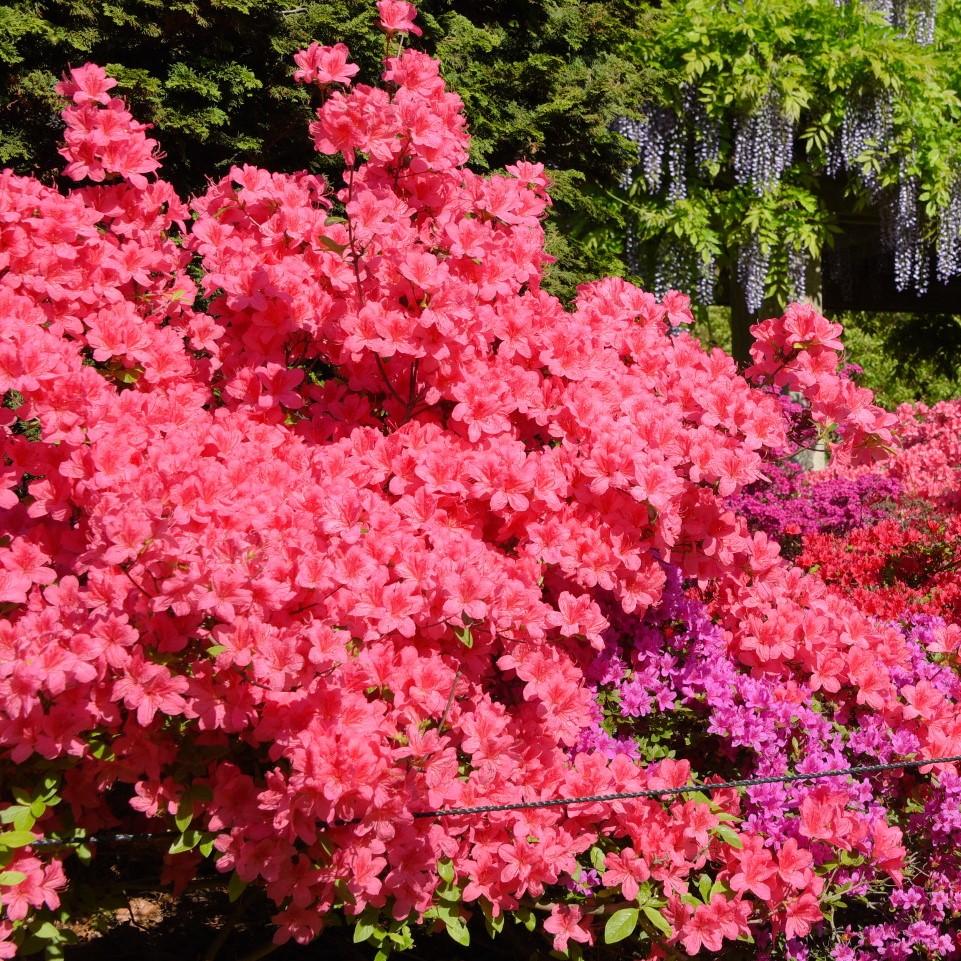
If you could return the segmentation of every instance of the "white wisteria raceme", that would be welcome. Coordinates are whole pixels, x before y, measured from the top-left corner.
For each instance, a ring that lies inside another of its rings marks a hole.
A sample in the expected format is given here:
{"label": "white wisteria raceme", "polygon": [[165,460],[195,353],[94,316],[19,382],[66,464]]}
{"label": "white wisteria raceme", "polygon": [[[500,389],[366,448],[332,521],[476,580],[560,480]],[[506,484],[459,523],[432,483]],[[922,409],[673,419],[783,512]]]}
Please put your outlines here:
{"label": "white wisteria raceme", "polygon": [[[634,118],[621,118],[614,127],[637,146],[637,163],[622,176],[621,187],[652,199],[651,217],[627,224],[625,242],[626,266],[637,274],[647,267],[654,289],[688,288],[701,304],[712,301],[717,277],[716,253],[726,245],[733,274],[742,289],[748,311],[754,314],[772,291],[803,296],[811,246],[805,231],[823,231],[822,212],[835,216],[835,207],[812,197],[812,178],[824,173],[836,180],[841,193],[851,189],[881,214],[881,242],[890,256],[896,289],[926,293],[934,264],[938,280],[945,282],[961,273],[961,180],[946,195],[942,187],[932,192],[923,172],[940,161],[922,143],[894,85],[869,72],[851,83],[851,91],[821,107],[809,99],[798,100],[797,89],[775,61],[756,89],[746,82],[726,90],[722,82],[732,79],[723,71],[741,69],[734,63],[720,68],[706,56],[701,34],[694,30],[689,49],[679,48],[687,67],[698,65],[697,79],[679,85],[672,105],[645,105]],[[876,32],[885,20],[903,43],[932,44],[938,0],[869,0],[855,11],[851,0],[835,0],[847,17],[858,15]],[[745,224],[764,225],[764,239],[747,237]],[[935,211],[924,208],[932,196],[950,198]],[[734,196],[737,212],[732,216],[719,196]]]}
{"label": "white wisteria raceme", "polygon": [[746,308],[751,314],[760,311],[764,299],[766,278],[770,261],[770,254],[762,248],[759,238],[755,234],[748,243],[740,248],[737,269],[738,280],[743,290]]}
{"label": "white wisteria raceme", "polygon": [[[662,239],[658,246],[654,271],[654,288],[658,296],[662,296],[672,289],[681,289],[676,278],[683,278],[685,289],[695,291],[696,300],[702,304],[711,302],[717,277],[716,260],[713,256],[701,257],[687,245],[680,242],[676,237],[668,236]],[[635,234],[632,238],[632,251],[636,263],[638,251],[638,246]]]}
{"label": "white wisteria raceme", "polygon": [[[917,43],[927,45],[933,43],[936,23],[937,0],[924,0],[920,3],[909,4],[907,0],[873,0],[871,5],[884,16],[890,25],[906,32],[910,30]],[[842,5],[846,0],[838,0],[838,5]]]}
{"label": "white wisteria raceme", "polygon": [[881,189],[876,169],[862,162],[870,151],[884,156],[890,148],[893,131],[892,105],[890,95],[885,92],[872,92],[853,102],[843,116],[838,134],[829,145],[827,161],[827,172],[833,176],[845,173],[856,176],[865,187],[873,193]]}
{"label": "white wisteria raceme", "polygon": [[938,278],[942,283],[961,272],[961,181],[956,181],[952,188],[950,200],[941,213],[938,224],[938,234],[936,242]]}
{"label": "white wisteria raceme", "polygon": [[809,263],[809,257],[805,251],[792,246],[788,251],[788,275],[792,292],[792,297],[799,300],[805,296],[807,292],[806,276]]}
{"label": "white wisteria raceme", "polygon": [[709,173],[711,166],[718,162],[721,152],[721,128],[716,118],[712,117],[699,97],[695,88],[689,85],[685,88],[684,99],[685,114],[690,118],[691,131],[693,135],[693,150],[696,167],[700,173]]}
{"label": "white wisteria raceme", "polygon": [[793,161],[794,129],[773,92],[769,92],[756,111],[739,117],[734,144],[733,165],[736,183],[749,186],[760,195],[775,185]]}
{"label": "white wisteria raceme", "polygon": [[665,161],[668,154],[675,145],[675,131],[679,124],[678,118],[670,109],[656,108],[649,111],[647,115],[639,119],[621,118],[617,123],[616,129],[637,145],[638,164],[635,169],[626,172],[624,186],[628,186],[639,177],[650,192],[658,192],[664,181]]}
{"label": "white wisteria raceme", "polygon": [[911,288],[922,294],[927,290],[930,264],[930,256],[921,230],[919,200],[919,185],[916,177],[908,175],[902,163],[902,174],[896,193],[896,202],[882,211],[882,241],[893,252],[895,285],[900,292]]}

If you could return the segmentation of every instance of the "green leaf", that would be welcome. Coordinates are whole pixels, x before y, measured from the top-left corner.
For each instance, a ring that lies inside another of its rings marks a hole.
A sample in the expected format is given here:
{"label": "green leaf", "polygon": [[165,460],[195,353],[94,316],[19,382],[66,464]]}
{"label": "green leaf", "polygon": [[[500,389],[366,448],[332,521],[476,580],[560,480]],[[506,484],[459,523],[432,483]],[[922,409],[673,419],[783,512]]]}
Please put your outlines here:
{"label": "green leaf", "polygon": [[368,941],[375,932],[375,925],[368,922],[360,921],[354,926],[353,935],[353,943],[358,944]]}
{"label": "green leaf", "polygon": [[514,913],[515,920],[523,926],[530,932],[534,932],[536,925],[536,918],[533,912],[528,908],[520,907]]}
{"label": "green leaf", "polygon": [[455,872],[452,864],[449,859],[443,859],[437,862],[437,872],[440,878],[448,884],[454,884]]}
{"label": "green leaf", "polygon": [[711,891],[713,883],[709,875],[703,873],[698,877],[697,886],[702,899],[706,904],[711,900]]}
{"label": "green leaf", "polygon": [[635,907],[630,907],[615,911],[607,920],[604,931],[604,943],[611,944],[619,942],[630,936],[636,928],[639,918],[639,909]]}
{"label": "green leaf", "polygon": [[742,820],[738,816],[726,811],[719,810],[714,812],[715,816],[720,822],[736,823]]}
{"label": "green leaf", "polygon": [[473,644],[473,639],[470,626],[466,626],[461,630],[455,630],[455,634],[460,642],[467,648],[472,648]]}
{"label": "green leaf", "polygon": [[196,847],[201,840],[201,832],[194,829],[188,829],[181,834],[171,845],[168,852],[172,854],[182,853],[189,851]]}
{"label": "green leaf", "polygon": [[347,249],[347,245],[341,244],[337,242],[330,237],[326,236],[321,236],[317,238],[321,245],[338,254],[342,254]]}
{"label": "green leaf", "polygon": [[455,915],[457,909],[449,903],[441,901],[435,904],[430,910],[430,916],[442,920],[446,924],[448,919]]}
{"label": "green leaf", "polygon": [[731,893],[730,889],[721,877],[715,878],[711,888],[710,895],[712,899],[716,895],[727,895]]}
{"label": "green leaf", "polygon": [[32,792],[21,786],[14,786],[11,792],[16,803],[21,806],[29,807],[32,802],[33,798]]}
{"label": "green leaf", "polygon": [[736,849],[743,849],[743,842],[736,831],[724,825],[719,825],[714,828],[714,833],[723,841],[730,846]]}
{"label": "green leaf", "polygon": [[211,656],[214,657],[222,653],[227,650],[226,646],[217,644],[219,645],[212,645],[206,649],[206,653]]}
{"label": "green leaf", "polygon": [[26,874],[22,872],[14,870],[0,872],[0,886],[14,886],[26,879]]}
{"label": "green leaf", "polygon": [[232,874],[228,884],[228,898],[230,902],[236,902],[247,887],[247,882],[245,882],[235,873]]}
{"label": "green leaf", "polygon": [[492,938],[503,931],[505,923],[505,913],[502,911],[499,915],[495,917],[491,914],[489,908],[485,907],[482,909],[485,917],[486,926],[489,936]]}
{"label": "green leaf", "polygon": [[0,847],[11,849],[23,847],[28,845],[37,840],[36,836],[28,830],[16,830],[14,831],[0,833]]}
{"label": "green leaf", "polygon": [[670,924],[659,909],[650,905],[646,905],[641,909],[650,923],[657,929],[667,936],[673,935],[673,930]]}
{"label": "green leaf", "polygon": [[25,808],[21,805],[12,805],[0,812],[0,823],[11,823]]}
{"label": "green leaf", "polygon": [[649,902],[656,901],[654,894],[653,888],[650,882],[644,882],[639,888],[636,900],[637,900],[638,905],[642,907]]}
{"label": "green leaf", "polygon": [[90,754],[98,760],[113,760],[115,756],[111,746],[106,743],[95,743],[90,746]]}
{"label": "green leaf", "polygon": [[601,872],[606,870],[605,853],[601,848],[595,846],[590,849],[590,857],[591,863],[595,870]]}
{"label": "green leaf", "polygon": [[413,936],[409,924],[405,922],[399,925],[396,929],[388,932],[388,938],[402,950],[407,950],[413,946]]}
{"label": "green leaf", "polygon": [[438,887],[436,891],[437,897],[443,902],[456,905],[462,901],[462,891],[460,887],[455,884],[449,884],[445,883]]}
{"label": "green leaf", "polygon": [[445,926],[448,934],[454,941],[463,946],[468,946],[470,942],[470,936],[469,931],[462,918],[453,916],[444,920]]}
{"label": "green leaf", "polygon": [[61,933],[51,921],[46,921],[37,928],[31,932],[33,936],[41,940],[50,941],[57,941],[61,940]]}

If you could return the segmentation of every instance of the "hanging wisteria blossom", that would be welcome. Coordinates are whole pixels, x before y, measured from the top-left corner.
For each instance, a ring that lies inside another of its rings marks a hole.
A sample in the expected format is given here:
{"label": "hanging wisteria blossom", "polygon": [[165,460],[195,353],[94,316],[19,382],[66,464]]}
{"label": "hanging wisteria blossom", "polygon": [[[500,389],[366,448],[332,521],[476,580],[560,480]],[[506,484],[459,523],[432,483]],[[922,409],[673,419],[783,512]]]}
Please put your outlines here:
{"label": "hanging wisteria blossom", "polygon": [[871,93],[854,101],[843,116],[838,134],[828,147],[827,171],[832,177],[844,173],[855,175],[870,193],[875,194],[880,188],[877,172],[873,168],[859,164],[859,160],[870,150],[884,156],[890,148],[893,132],[893,109],[889,93]]}
{"label": "hanging wisteria blossom", "polygon": [[762,249],[759,238],[755,236],[745,245],[740,248],[737,265],[737,278],[744,292],[745,306],[749,313],[757,313],[762,308],[765,292],[765,284],[771,255]]}
{"label": "hanging wisteria blossom", "polygon": [[807,271],[809,263],[809,259],[805,251],[792,246],[788,251],[788,277],[792,293],[792,299],[799,300],[807,294]]}
{"label": "hanging wisteria blossom", "polygon": [[933,43],[935,36],[937,5],[937,0],[929,0],[919,8],[916,16],[915,31],[915,41],[921,45],[929,45]]}
{"label": "hanging wisteria blossom", "polygon": [[620,118],[615,125],[615,130],[626,137],[637,145],[638,167],[625,173],[626,184],[630,185],[639,175],[647,191],[656,192],[661,188],[664,176],[664,163],[670,137],[676,123],[673,114],[663,109],[652,109],[647,117],[640,119]]}
{"label": "hanging wisteria blossom", "polygon": [[716,264],[714,257],[703,258],[688,244],[672,236],[662,239],[657,248],[654,275],[654,287],[660,297],[673,289],[681,289],[694,291],[697,302],[707,304],[712,301],[717,277]]}
{"label": "hanging wisteria blossom", "polygon": [[706,258],[698,257],[698,269],[696,279],[693,287],[698,304],[711,304],[714,299],[714,290],[717,280],[717,271],[716,258],[712,256]]}
{"label": "hanging wisteria blossom", "polygon": [[624,241],[625,261],[630,271],[635,274],[640,274],[640,261],[639,257],[640,245],[635,227],[629,224],[626,230]]}
{"label": "hanging wisteria blossom", "polygon": [[738,120],[734,146],[733,166],[737,184],[750,186],[759,196],[775,185],[792,162],[794,134],[793,124],[784,114],[778,99],[773,92],[769,92],[756,112],[741,116]]}
{"label": "hanging wisteria blossom", "polygon": [[[933,43],[936,24],[937,0],[922,0],[918,3],[911,4],[906,0],[872,0],[870,5],[876,12],[880,13],[891,26],[905,32],[913,25],[913,38],[919,45],[928,45]],[[850,0],[835,0],[836,6],[846,6]]]}
{"label": "hanging wisteria blossom", "polygon": [[[699,187],[707,180],[712,189],[729,190],[730,179],[759,198],[759,205],[781,204],[785,193],[772,196],[791,171],[790,188],[811,189],[793,175],[808,171],[801,163],[800,134],[811,150],[809,116],[794,122],[788,115],[783,92],[790,92],[789,81],[773,77],[774,83],[753,105],[729,120],[730,138],[724,136],[723,110],[714,82],[688,82],[680,86],[674,106],[649,106],[639,119],[622,118],[615,127],[637,145],[637,164],[622,177],[622,187],[640,188],[662,206],[692,197],[700,203]],[[842,190],[852,185],[882,215],[882,242],[893,258],[896,289],[926,293],[934,253],[941,283],[961,273],[961,201],[956,188],[946,208],[928,221],[920,200],[922,182],[903,165],[894,186],[885,172],[922,148],[906,138],[908,119],[898,113],[891,86],[867,77],[827,111],[828,141],[813,140],[822,151],[824,172],[837,179]],[[738,245],[733,269],[752,312],[759,309],[773,270],[778,288],[804,293],[805,260],[797,250],[780,250],[762,254],[757,238]],[[697,299],[713,295],[715,276],[714,260],[699,265],[692,240],[672,235],[670,244],[659,246],[653,286],[659,291],[681,286],[696,292]],[[879,14],[904,40],[926,45],[934,42],[937,0],[865,0],[876,26]],[[641,246],[652,237],[635,224],[624,241],[629,269],[639,272],[639,263],[654,252],[653,245],[642,255]],[[849,7],[854,0],[834,0],[837,7]]]}
{"label": "hanging wisteria blossom", "polygon": [[948,205],[941,211],[938,223],[938,234],[936,243],[937,259],[937,272],[939,280],[944,283],[961,272],[961,181],[955,181]]}
{"label": "hanging wisteria blossom", "polygon": [[904,27],[907,19],[907,0],[873,0],[872,5],[876,11],[882,15],[891,26],[898,28]]}
{"label": "hanging wisteria blossom", "polygon": [[917,178],[907,173],[902,162],[901,178],[896,193],[896,201],[890,208],[882,210],[882,240],[885,246],[893,252],[895,285],[898,291],[913,289],[921,294],[926,292],[928,284],[929,258],[921,229],[921,213],[919,201],[919,187]]}
{"label": "hanging wisteria blossom", "polygon": [[707,173],[709,165],[717,161],[720,155],[721,146],[720,137],[720,123],[709,113],[705,104],[702,100],[697,87],[687,83],[682,89],[681,102],[682,115],[688,119],[688,128],[696,167],[700,173]]}

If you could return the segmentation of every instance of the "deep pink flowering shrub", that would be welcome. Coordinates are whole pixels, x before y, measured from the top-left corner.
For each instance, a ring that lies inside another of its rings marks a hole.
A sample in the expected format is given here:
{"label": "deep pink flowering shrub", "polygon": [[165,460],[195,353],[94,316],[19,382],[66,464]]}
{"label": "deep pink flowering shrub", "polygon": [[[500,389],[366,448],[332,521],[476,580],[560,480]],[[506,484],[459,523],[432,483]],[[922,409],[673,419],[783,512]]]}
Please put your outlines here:
{"label": "deep pink flowering shrub", "polygon": [[[763,479],[730,500],[733,508],[744,515],[753,529],[767,530],[806,568],[879,620],[898,628],[913,650],[917,670],[902,689],[909,699],[956,697],[956,659],[945,650],[944,640],[957,630],[961,581],[958,451],[958,403],[950,402],[929,408],[917,404],[899,409],[899,447],[879,468],[834,464],[826,471],[807,473],[794,464],[768,464]],[[861,919],[861,923],[847,928],[832,954],[841,961],[867,956],[902,958],[925,955],[953,957],[957,951],[944,932],[956,924],[958,874],[956,826],[960,818],[957,788],[946,774],[941,784],[946,790],[933,790],[925,782],[912,784],[907,848],[936,869],[926,884],[922,875],[907,879],[891,897],[892,904],[910,913],[900,921]],[[879,746],[876,724],[858,721],[862,728],[847,743]],[[760,747],[758,717],[736,720]]]}
{"label": "deep pink flowering shrub", "polygon": [[765,478],[750,485],[729,500],[732,510],[746,519],[751,530],[760,530],[780,543],[783,555],[794,557],[800,546],[802,536],[817,533],[843,535],[853,530],[872,526],[887,516],[901,493],[901,485],[887,472],[863,472],[854,477],[824,475],[820,472],[810,472],[794,461],[775,462],[764,466]]}
{"label": "deep pink flowering shrub", "polygon": [[[808,421],[831,437],[838,459],[872,459],[890,446],[892,420],[837,370],[839,328],[801,305],[761,327],[750,381],[679,329],[690,316],[682,294],[662,301],[615,278],[584,287],[570,312],[540,289],[547,182],[542,166],[523,162],[490,179],[469,172],[462,109],[430,58],[409,49],[386,61],[383,86],[356,85],[344,49],[312,47],[297,57],[301,76],[324,94],[311,133],[319,151],[344,157],[343,183],[240,167],[188,203],[155,178],[157,146],[110,93],[111,80],[90,64],[64,79],[67,177],[96,183],[62,192],[5,171],[0,177],[0,389],[3,393],[0,570],[0,958],[66,937],[54,924],[69,907],[70,851],[37,842],[111,829],[175,831],[166,877],[182,886],[205,858],[240,885],[259,884],[276,905],[277,940],[310,941],[336,911],[386,953],[419,921],[464,940],[472,914],[498,932],[506,915],[541,926],[560,953],[603,938],[646,937],[652,953],[799,952],[803,938],[822,945],[853,916],[896,922],[916,910],[927,950],[953,951],[957,884],[953,770],[657,801],[643,800],[441,818],[415,818],[426,809],[684,785],[690,778],[961,752],[954,659],[960,632],[941,623],[916,636],[873,620],[780,558],[778,545],[731,512],[727,499],[760,478],[766,458],[790,450],[793,425],[780,396],[804,396]],[[384,0],[378,5],[388,36],[414,30],[411,5]]]}
{"label": "deep pink flowering shrub", "polygon": [[923,404],[905,405],[899,409],[898,431],[901,441],[888,469],[890,475],[898,480],[909,494],[957,510],[961,505],[961,400],[939,402],[931,407]]}

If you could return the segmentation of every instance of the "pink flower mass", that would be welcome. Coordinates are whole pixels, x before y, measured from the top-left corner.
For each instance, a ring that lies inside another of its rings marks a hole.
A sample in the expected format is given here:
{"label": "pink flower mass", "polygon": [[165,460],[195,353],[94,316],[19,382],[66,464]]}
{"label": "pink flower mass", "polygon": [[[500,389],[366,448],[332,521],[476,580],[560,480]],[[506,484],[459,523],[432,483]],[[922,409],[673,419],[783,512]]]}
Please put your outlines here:
{"label": "pink flower mass", "polygon": [[[29,825],[0,868],[0,957],[11,956],[58,906],[74,864],[64,851],[28,842],[102,830],[169,831],[187,812],[191,826],[171,855],[166,877],[183,887],[203,859],[265,890],[276,907],[277,940],[311,941],[332,914],[443,927],[550,903],[538,922],[562,954],[602,937],[605,909],[640,905],[637,927],[659,950],[707,955],[753,939],[764,958],[843,921],[839,899],[863,896],[883,929],[912,897],[918,947],[959,951],[958,775],[951,769],[666,798],[616,801],[433,819],[413,816],[429,808],[498,804],[682,786],[693,777],[809,772],[874,761],[961,753],[956,634],[933,622],[925,636],[868,614],[783,558],[775,540],[731,510],[731,500],[797,447],[788,395],[802,399],[808,420],[830,436],[834,462],[854,471],[893,450],[895,421],[840,369],[838,327],[801,304],[757,326],[753,366],[742,375],[722,351],[706,352],[689,332],[689,299],[674,291],[661,300],[616,277],[583,286],[570,310],[542,289],[547,173],[526,161],[488,178],[470,171],[462,102],[445,88],[436,60],[410,49],[386,60],[383,87],[355,83],[346,47],[313,45],[297,55],[297,78],[323,88],[311,135],[319,152],[342,156],[341,180],[239,167],[188,201],[158,176],[160,154],[99,67],[84,65],[63,81],[67,191],[6,171],[0,174],[0,519],[0,816]],[[410,3],[377,3],[387,33],[418,33]],[[657,739],[665,718],[698,748]],[[866,944],[860,957],[903,957]],[[923,837],[919,864],[907,853]]]}
{"label": "pink flower mass", "polygon": [[416,35],[421,35],[422,31],[414,22],[416,11],[414,5],[404,0],[378,0],[377,7],[380,17],[381,28],[390,35],[397,33],[412,33]]}

